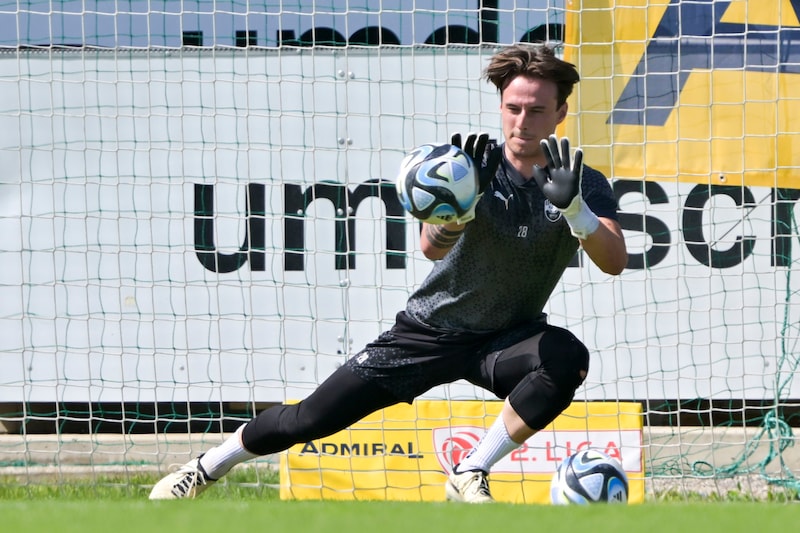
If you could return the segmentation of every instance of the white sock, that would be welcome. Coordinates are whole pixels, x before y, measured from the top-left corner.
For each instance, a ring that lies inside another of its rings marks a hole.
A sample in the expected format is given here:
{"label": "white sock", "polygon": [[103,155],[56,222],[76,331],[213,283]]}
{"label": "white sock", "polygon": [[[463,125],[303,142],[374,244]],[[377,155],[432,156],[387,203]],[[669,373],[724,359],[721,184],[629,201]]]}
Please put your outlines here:
{"label": "white sock", "polygon": [[468,455],[458,466],[458,472],[464,472],[474,470],[481,470],[488,473],[495,463],[520,446],[520,445],[512,440],[509,435],[501,416],[498,416],[493,424],[488,430],[479,443],[470,451]]}
{"label": "white sock", "polygon": [[216,480],[222,477],[236,465],[259,456],[250,452],[243,447],[241,441],[241,434],[246,424],[243,424],[227,439],[220,445],[210,449],[200,458],[200,464],[210,478]]}

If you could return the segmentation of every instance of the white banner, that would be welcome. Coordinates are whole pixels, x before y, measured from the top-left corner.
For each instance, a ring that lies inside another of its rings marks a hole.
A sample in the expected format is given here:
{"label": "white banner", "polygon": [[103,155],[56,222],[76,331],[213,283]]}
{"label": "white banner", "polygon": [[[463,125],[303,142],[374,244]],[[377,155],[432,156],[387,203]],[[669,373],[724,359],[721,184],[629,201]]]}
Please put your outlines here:
{"label": "white banner", "polygon": [[[420,143],[448,139],[451,131],[487,130],[499,136],[498,97],[492,86],[477,80],[491,50],[387,51],[365,52],[158,53],[116,52],[15,53],[0,57],[0,77],[6,96],[0,110],[0,297],[0,401],[273,401],[303,397],[337,366],[388,326],[432,265],[417,252],[417,224],[396,214],[391,182],[403,152]],[[594,353],[590,375],[579,398],[772,398],[781,382],[781,330],[798,319],[784,298],[799,288],[789,273],[791,238],[772,233],[792,212],[772,209],[776,191],[765,188],[710,188],[689,184],[616,181],[633,262],[621,277],[611,278],[589,265],[570,268],[550,302],[551,323],[572,328]],[[484,394],[463,383],[429,393],[431,398],[473,398]],[[797,398],[798,384],[784,392]]]}

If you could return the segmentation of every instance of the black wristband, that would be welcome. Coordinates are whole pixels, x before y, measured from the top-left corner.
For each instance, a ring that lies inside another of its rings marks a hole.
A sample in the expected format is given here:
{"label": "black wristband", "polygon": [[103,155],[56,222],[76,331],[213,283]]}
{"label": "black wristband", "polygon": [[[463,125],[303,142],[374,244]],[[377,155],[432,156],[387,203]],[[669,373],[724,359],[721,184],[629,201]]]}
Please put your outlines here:
{"label": "black wristband", "polygon": [[441,225],[430,225],[430,224],[425,227],[426,234],[430,243],[437,248],[445,249],[450,248],[456,243],[463,233],[466,228],[464,228],[457,230],[450,230]]}

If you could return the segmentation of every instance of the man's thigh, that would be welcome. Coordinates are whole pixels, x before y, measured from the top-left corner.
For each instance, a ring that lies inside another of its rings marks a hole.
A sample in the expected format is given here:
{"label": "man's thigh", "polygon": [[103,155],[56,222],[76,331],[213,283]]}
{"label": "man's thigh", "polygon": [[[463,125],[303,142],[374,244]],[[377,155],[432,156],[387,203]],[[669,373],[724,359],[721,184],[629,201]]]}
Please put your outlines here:
{"label": "man's thigh", "polygon": [[560,354],[568,349],[568,345],[577,339],[567,330],[556,326],[544,324],[536,329],[522,329],[515,335],[506,337],[505,341],[528,335],[512,344],[499,339],[495,343],[500,345],[507,344],[502,348],[491,351],[481,358],[477,375],[470,376],[469,380],[473,383],[489,390],[500,398],[506,398],[511,392],[525,377],[533,372],[547,370],[562,364],[574,364],[568,359],[560,360]]}

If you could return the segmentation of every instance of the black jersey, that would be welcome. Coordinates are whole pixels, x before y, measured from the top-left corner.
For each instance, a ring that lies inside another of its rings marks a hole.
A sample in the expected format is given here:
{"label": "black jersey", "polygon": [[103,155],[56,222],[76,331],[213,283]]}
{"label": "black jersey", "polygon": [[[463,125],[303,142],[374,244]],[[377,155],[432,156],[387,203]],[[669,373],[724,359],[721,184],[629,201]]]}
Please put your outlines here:
{"label": "black jersey", "polygon": [[[476,218],[468,224],[462,236],[444,258],[436,262],[432,271],[408,300],[406,312],[421,323],[438,328],[475,332],[500,330],[525,322],[540,320],[546,303],[579,246],[562,215],[545,197],[533,179],[527,180],[503,157],[496,174],[476,207]],[[582,181],[582,194],[590,209],[599,217],[617,219],[618,206],[607,178],[597,170],[584,166]]]}

